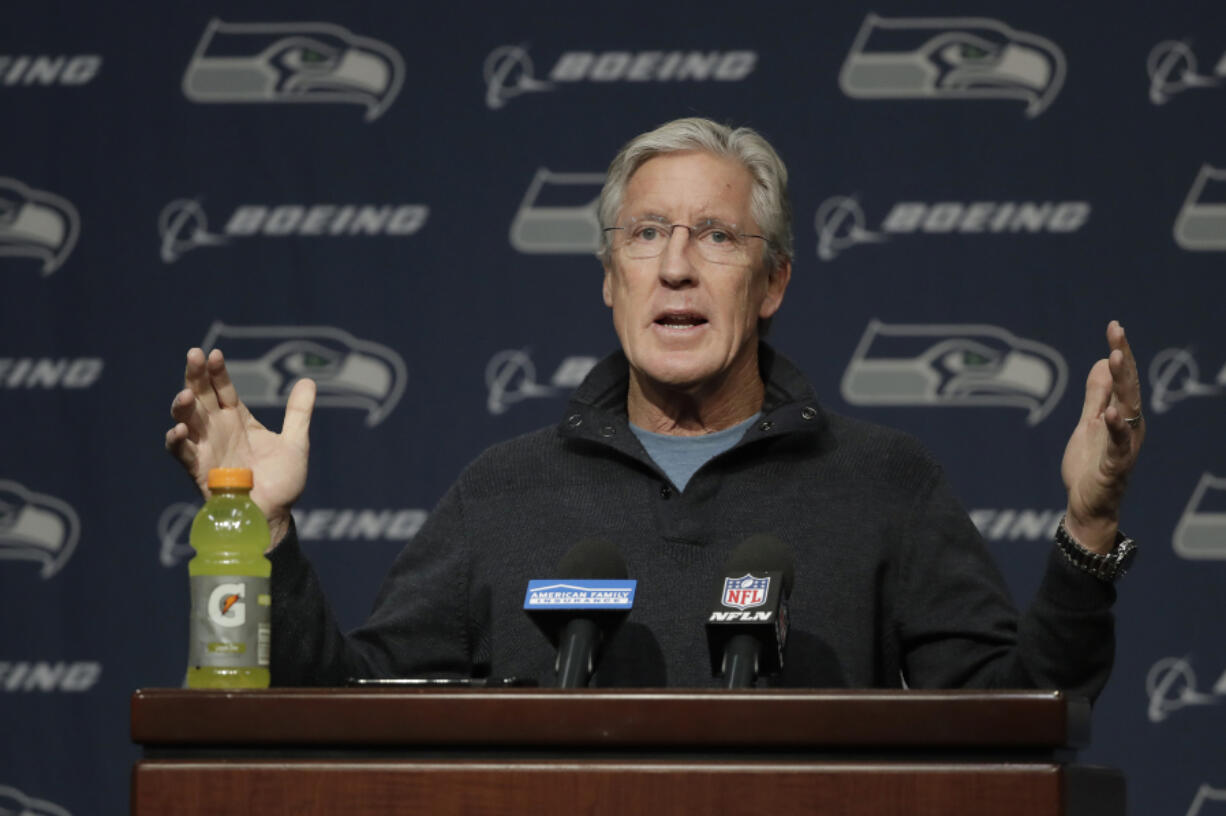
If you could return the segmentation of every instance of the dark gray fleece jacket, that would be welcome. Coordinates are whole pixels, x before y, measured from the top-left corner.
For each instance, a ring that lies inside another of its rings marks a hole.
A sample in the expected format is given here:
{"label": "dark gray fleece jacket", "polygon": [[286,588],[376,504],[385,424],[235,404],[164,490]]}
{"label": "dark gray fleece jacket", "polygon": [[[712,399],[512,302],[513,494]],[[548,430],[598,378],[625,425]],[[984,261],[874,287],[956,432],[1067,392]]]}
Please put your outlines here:
{"label": "dark gray fleece jacket", "polygon": [[339,631],[293,530],[273,554],[273,683],[280,685],[343,684],[348,676],[515,676],[553,685],[555,651],[521,608],[527,581],[554,576],[560,558],[581,539],[603,539],[617,546],[638,586],[634,609],[606,646],[593,686],[714,686],[704,624],[723,565],[739,543],[756,532],[775,535],[795,552],[795,577],[785,669],[761,685],[828,687],[999,688],[1058,688],[1094,699],[1105,683],[1114,657],[1113,587],[1068,565],[1053,547],[1044,580],[1028,612],[1019,616],[977,531],[928,452],[906,434],[824,412],[806,380],[792,364],[763,344],[759,364],[767,388],[762,415],[736,446],[700,467],[683,493],[669,483],[630,431],[626,411],[628,364],[619,351],[599,364],[575,393],[560,424],[491,447],[465,470],[419,533],[398,556],[364,625],[345,636]]}

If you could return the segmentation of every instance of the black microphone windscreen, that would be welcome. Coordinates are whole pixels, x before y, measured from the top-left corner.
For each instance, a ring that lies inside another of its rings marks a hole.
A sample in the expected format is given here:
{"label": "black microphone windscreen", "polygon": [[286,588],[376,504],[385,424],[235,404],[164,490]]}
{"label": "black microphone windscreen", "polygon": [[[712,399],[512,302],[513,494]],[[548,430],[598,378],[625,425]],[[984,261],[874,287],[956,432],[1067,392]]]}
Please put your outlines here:
{"label": "black microphone windscreen", "polygon": [[789,598],[794,579],[794,560],[791,549],[776,537],[769,534],[759,533],[751,536],[744,540],[731,555],[725,565],[725,575],[732,576],[766,571],[783,573],[783,596]]}
{"label": "black microphone windscreen", "polygon": [[605,541],[597,539],[584,539],[575,544],[563,557],[559,563],[556,577],[560,579],[626,580],[628,576],[624,560],[615,546]]}

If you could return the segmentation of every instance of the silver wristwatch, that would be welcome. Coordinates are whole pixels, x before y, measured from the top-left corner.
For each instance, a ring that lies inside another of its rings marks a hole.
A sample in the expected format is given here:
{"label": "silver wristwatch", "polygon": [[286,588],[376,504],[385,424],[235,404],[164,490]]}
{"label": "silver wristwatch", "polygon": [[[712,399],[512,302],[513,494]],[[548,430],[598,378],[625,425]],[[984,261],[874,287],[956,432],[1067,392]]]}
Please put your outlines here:
{"label": "silver wristwatch", "polygon": [[1113,582],[1119,579],[1129,568],[1136,557],[1137,547],[1134,541],[1118,531],[1115,543],[1110,552],[1103,554],[1097,553],[1087,549],[1075,541],[1065,527],[1064,518],[1060,519],[1055,535],[1055,540],[1058,547],[1067,560],[1075,567],[1105,581]]}

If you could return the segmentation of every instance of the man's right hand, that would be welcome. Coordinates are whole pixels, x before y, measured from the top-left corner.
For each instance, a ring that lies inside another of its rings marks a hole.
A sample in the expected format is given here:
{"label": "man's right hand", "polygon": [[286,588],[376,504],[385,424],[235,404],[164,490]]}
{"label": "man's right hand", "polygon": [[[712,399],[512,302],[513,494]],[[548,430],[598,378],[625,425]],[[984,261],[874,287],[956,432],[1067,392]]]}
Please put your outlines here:
{"label": "man's right hand", "polygon": [[308,431],[316,393],[315,382],[307,378],[297,382],[290,393],[280,435],[268,430],[255,418],[241,401],[227,371],[221,350],[213,349],[207,359],[200,347],[188,350],[185,374],[185,388],[173,399],[171,413],[177,424],[166,433],[165,446],[186,469],[206,499],[209,495],[207,480],[209,470],[218,467],[246,467],[253,471],[254,485],[251,496],[269,520],[272,546],[278,544],[288,530],[291,508],[305,488],[308,467],[309,445]]}

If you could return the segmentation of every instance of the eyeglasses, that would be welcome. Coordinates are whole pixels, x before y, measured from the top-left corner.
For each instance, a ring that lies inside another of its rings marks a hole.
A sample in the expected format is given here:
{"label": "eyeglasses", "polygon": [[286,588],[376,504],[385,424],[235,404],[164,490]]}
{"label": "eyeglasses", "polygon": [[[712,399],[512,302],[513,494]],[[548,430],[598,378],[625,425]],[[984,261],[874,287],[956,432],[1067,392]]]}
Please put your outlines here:
{"label": "eyeglasses", "polygon": [[703,259],[718,264],[741,264],[749,261],[751,242],[747,239],[759,239],[771,243],[765,236],[739,232],[736,226],[714,219],[705,219],[693,225],[670,223],[661,216],[629,217],[618,225],[604,228],[606,234],[617,231],[621,234],[613,241],[613,248],[624,252],[628,258],[638,260],[659,257],[667,246],[675,229],[679,227],[687,229],[690,234],[690,245],[695,246]]}

